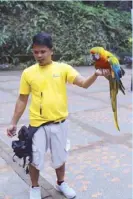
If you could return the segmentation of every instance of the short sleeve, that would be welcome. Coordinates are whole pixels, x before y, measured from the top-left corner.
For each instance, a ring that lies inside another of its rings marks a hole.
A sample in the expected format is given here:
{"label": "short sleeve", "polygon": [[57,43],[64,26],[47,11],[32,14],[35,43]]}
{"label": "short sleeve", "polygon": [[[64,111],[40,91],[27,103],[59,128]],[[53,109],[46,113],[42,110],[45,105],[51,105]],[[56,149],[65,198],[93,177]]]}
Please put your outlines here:
{"label": "short sleeve", "polygon": [[25,94],[26,95],[30,94],[30,86],[28,82],[26,71],[24,70],[22,74],[20,82],[20,86],[19,93],[21,94]]}
{"label": "short sleeve", "polygon": [[80,73],[71,66],[66,64],[65,66],[66,68],[66,79],[68,83],[73,84],[73,83],[75,79],[79,74]]}

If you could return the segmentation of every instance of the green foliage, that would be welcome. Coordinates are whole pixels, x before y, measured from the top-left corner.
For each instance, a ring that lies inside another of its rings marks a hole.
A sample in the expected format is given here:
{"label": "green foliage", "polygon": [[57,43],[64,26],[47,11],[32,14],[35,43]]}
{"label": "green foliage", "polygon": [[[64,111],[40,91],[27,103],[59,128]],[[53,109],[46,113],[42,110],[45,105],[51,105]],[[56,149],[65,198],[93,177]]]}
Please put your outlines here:
{"label": "green foliage", "polygon": [[[64,1],[4,1],[0,1],[0,15],[1,19],[0,38],[0,56],[3,57],[5,56],[6,60],[15,64],[18,64],[18,57],[22,56],[26,54],[31,55],[31,41],[33,36],[40,31],[45,31],[51,33],[53,38],[54,46],[54,53],[60,57],[60,60],[64,60],[73,64],[82,65],[86,64],[90,64],[89,58],[86,55],[91,47],[99,45],[104,47],[110,50],[115,50],[118,54],[122,52],[131,52],[131,45],[128,41],[131,36],[131,22],[130,17],[131,17],[129,12],[118,11],[117,9],[108,9],[104,6],[103,2],[95,4],[95,6],[86,6],[80,2]],[[30,55],[29,60],[32,60]]]}

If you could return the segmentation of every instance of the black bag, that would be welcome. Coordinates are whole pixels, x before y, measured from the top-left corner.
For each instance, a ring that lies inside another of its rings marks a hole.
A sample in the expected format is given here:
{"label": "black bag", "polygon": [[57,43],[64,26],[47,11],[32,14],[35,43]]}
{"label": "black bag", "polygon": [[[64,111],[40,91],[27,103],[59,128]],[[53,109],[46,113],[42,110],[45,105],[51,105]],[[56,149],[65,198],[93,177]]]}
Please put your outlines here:
{"label": "black bag", "polygon": [[[13,161],[15,161],[15,156],[16,156],[21,159],[22,157],[23,159],[23,167],[24,169],[26,164],[26,160],[28,157],[28,162],[31,163],[32,163],[32,139],[35,132],[37,131],[38,127],[33,127],[29,126],[28,129],[26,126],[22,126],[18,133],[18,138],[19,140],[12,141],[12,147],[14,152]],[[28,166],[26,169],[26,173],[28,173]]]}

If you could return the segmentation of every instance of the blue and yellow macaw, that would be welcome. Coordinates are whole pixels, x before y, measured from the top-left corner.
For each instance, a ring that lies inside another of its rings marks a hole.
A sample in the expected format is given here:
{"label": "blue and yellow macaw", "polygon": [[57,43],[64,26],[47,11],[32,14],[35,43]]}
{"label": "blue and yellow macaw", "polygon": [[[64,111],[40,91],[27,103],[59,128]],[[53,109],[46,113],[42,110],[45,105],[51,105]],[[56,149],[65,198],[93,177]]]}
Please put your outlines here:
{"label": "blue and yellow macaw", "polygon": [[125,72],[120,66],[120,64],[116,56],[111,53],[103,48],[104,47],[93,47],[90,51],[90,53],[92,56],[94,63],[95,68],[98,69],[109,69],[111,73],[111,75],[107,77],[105,77],[109,80],[110,90],[110,96],[111,100],[112,108],[114,115],[114,119],[116,127],[120,132],[119,124],[118,126],[117,111],[117,98],[118,90],[120,89],[125,96],[125,89],[121,80],[122,76],[124,76]]}

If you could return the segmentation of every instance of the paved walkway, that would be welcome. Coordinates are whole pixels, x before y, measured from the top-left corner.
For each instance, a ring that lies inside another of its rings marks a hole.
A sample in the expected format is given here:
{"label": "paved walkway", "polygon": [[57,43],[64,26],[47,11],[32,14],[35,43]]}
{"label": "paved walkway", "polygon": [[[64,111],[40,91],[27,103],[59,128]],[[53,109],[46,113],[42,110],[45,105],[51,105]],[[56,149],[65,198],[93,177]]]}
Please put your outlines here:
{"label": "paved walkway", "polygon": [[[66,166],[67,170],[66,175],[66,179],[71,186],[77,191],[77,199],[91,199],[95,198],[102,199],[110,199],[114,198],[119,199],[132,199],[132,190],[133,186],[132,181],[132,106],[132,94],[130,91],[131,70],[126,70],[126,76],[122,79],[126,88],[126,97],[119,92],[118,101],[118,118],[121,131],[119,132],[115,129],[112,112],[110,104],[109,91],[107,80],[100,76],[95,83],[88,89],[77,88],[76,86],[68,85],[68,94],[69,110],[70,114],[68,119],[69,125],[69,135],[71,142],[71,146],[70,155]],[[23,198],[28,199],[28,191],[30,183],[28,176],[25,175],[22,168],[18,167],[11,159],[12,154],[10,146],[12,140],[6,136],[6,129],[9,123],[10,122],[18,92],[19,83],[21,72],[17,72],[0,72],[0,141],[0,157],[0,199],[18,199]],[[50,155],[46,155],[45,169],[41,172],[41,177],[40,181],[42,186],[43,198],[63,198],[63,196],[59,194],[54,190],[53,186],[56,180],[54,171],[51,167]],[[93,74],[93,68],[81,67],[76,68],[85,76]],[[24,124],[28,124],[28,110],[27,108],[20,122],[18,128]]]}

